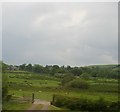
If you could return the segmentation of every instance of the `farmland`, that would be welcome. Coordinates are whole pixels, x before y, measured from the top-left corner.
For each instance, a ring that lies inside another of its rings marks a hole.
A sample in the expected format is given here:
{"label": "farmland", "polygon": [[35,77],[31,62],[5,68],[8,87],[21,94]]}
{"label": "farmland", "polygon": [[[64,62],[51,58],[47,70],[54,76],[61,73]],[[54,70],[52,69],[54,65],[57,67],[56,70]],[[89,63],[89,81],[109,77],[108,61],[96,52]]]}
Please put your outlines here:
{"label": "farmland", "polygon": [[[81,90],[77,89],[73,90],[67,89],[61,89],[60,86],[60,79],[58,79],[54,77],[51,80],[51,77],[44,74],[39,75],[37,74],[18,74],[6,73],[7,74],[4,74],[8,76],[8,80],[9,90],[8,88],[9,94],[15,94],[13,95],[17,97],[21,97],[24,95],[31,97],[33,92],[35,94],[35,98],[38,99],[46,100],[48,101],[52,101],[53,94],[58,94],[65,95],[73,97],[84,97],[93,100],[99,99],[101,97],[109,101],[117,101],[118,99],[118,85],[117,80],[104,79],[92,80],[88,80],[88,81],[90,84],[90,88],[86,90]],[[22,108],[26,105],[26,107],[30,106],[30,103],[29,105],[25,104],[24,106],[20,105],[21,109],[25,109],[26,108]],[[13,106],[9,106],[11,107],[10,109],[12,109]],[[36,80],[35,76],[36,75],[37,79]],[[32,79],[31,77],[33,76],[34,78]],[[7,106],[5,107],[9,109],[9,108]],[[14,106],[18,109],[20,109],[16,107],[17,106]],[[42,77],[45,76],[44,78]],[[14,104],[17,105],[19,104]]]}
{"label": "farmland", "polygon": [[[45,73],[39,73],[22,71],[18,70],[10,71],[7,70],[7,71],[3,73],[3,85],[7,85],[7,91],[8,91],[7,95],[12,97],[6,97],[7,99],[7,101],[3,99],[3,110],[28,110],[33,104],[31,103],[32,99],[32,95],[34,94],[34,98],[35,100],[37,99],[43,101],[52,102],[53,100],[53,96],[56,95],[60,95],[61,98],[67,97],[72,98],[80,98],[88,100],[94,102],[99,101],[99,99],[104,99],[106,103],[107,102],[110,102],[107,104],[110,104],[112,102],[118,102],[118,79],[114,78],[102,77],[89,77],[89,78],[85,76],[87,74],[84,74],[80,76],[74,76],[70,74],[66,73],[61,73],[53,75],[52,75]],[[60,106],[54,102],[53,101],[53,105],[48,105],[47,108],[49,110],[62,110],[66,109],[68,110],[70,109],[69,106]],[[35,110],[42,110],[43,107],[44,109],[44,105],[40,104],[36,106]],[[85,77],[82,76],[84,75]]]}

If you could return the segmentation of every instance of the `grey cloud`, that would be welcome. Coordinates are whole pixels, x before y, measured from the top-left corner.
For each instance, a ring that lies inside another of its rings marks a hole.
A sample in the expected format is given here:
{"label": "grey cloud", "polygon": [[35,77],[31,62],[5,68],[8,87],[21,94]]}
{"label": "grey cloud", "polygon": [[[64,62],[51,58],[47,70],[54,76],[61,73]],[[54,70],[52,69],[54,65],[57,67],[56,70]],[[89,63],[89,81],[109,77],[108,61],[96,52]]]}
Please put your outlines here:
{"label": "grey cloud", "polygon": [[117,63],[117,55],[118,47],[117,40],[118,42],[117,31],[117,3],[59,3],[37,3],[39,4],[33,3],[15,3],[11,4],[4,4],[3,9],[3,60],[8,63],[12,64],[31,63],[37,63],[45,65],[48,64],[71,65],[73,66],[77,65],[100,64],[104,64]]}

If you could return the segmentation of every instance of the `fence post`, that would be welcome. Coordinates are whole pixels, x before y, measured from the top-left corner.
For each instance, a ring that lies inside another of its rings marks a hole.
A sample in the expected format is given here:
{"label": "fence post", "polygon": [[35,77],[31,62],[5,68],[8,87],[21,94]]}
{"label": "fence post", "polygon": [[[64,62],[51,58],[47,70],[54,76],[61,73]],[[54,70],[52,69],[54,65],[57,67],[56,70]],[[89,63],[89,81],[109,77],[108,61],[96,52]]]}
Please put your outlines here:
{"label": "fence post", "polygon": [[54,94],[53,97],[52,102],[54,102],[55,96]]}
{"label": "fence post", "polygon": [[32,103],[34,103],[34,93],[32,93]]}

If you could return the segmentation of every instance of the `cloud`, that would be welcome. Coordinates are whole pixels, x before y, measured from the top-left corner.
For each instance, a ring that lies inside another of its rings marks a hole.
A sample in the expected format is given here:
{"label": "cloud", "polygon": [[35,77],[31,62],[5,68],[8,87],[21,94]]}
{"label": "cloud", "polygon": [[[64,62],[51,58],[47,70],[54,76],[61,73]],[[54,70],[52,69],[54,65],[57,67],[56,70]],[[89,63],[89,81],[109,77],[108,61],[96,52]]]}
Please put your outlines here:
{"label": "cloud", "polygon": [[110,55],[104,55],[106,54],[102,55],[101,57],[104,63],[104,61],[105,61],[110,64],[113,63],[117,63],[117,61],[113,59],[114,58]]}
{"label": "cloud", "polygon": [[4,4],[3,9],[3,60],[10,64],[35,63],[44,64],[42,65],[50,64],[67,65],[76,66],[94,64],[104,64],[117,63],[118,42],[117,31],[117,3],[68,3],[70,4],[64,3],[38,3],[40,4],[34,3],[12,3],[10,4]]}
{"label": "cloud", "polygon": [[84,11],[76,11],[72,14],[69,15],[71,16],[69,20],[65,22],[65,27],[75,27],[80,25],[83,24],[83,20],[84,20],[86,16],[86,12]]}

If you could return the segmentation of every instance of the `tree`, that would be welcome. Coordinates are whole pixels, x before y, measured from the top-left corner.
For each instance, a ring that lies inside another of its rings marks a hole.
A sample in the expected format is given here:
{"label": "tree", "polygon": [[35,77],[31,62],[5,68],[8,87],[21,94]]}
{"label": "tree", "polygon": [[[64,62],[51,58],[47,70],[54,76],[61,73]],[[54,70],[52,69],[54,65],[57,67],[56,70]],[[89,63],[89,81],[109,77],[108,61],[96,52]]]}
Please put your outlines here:
{"label": "tree", "polygon": [[23,64],[19,66],[20,71],[21,70],[25,70],[26,66],[26,64]]}
{"label": "tree", "polygon": [[80,68],[76,67],[75,67],[70,71],[76,76],[80,76],[82,74],[82,70]]}
{"label": "tree", "polygon": [[32,71],[32,64],[28,64],[27,66],[26,64],[26,70],[28,71]]}
{"label": "tree", "polygon": [[81,74],[80,78],[81,77],[85,79],[89,79],[90,78],[90,74],[86,73],[82,73],[84,74]]}
{"label": "tree", "polygon": [[68,74],[64,76],[61,82],[63,86],[74,79],[76,78],[71,74]]}
{"label": "tree", "polygon": [[37,73],[44,73],[44,67],[38,64],[35,64],[33,67],[33,71]]}
{"label": "tree", "polygon": [[46,74],[47,72],[47,75],[50,71],[50,66],[46,65],[44,69],[46,70],[44,70]]}
{"label": "tree", "polygon": [[50,75],[55,75],[55,73],[57,73],[56,69],[54,68],[53,67],[50,71]]}
{"label": "tree", "polygon": [[8,65],[2,62],[2,72],[4,73],[7,69]]}
{"label": "tree", "polygon": [[64,65],[60,67],[58,73],[62,73],[62,74],[67,72],[65,67],[64,66]]}
{"label": "tree", "polygon": [[60,70],[60,69],[58,65],[53,65],[50,71],[50,75],[55,75],[56,72],[57,74]]}
{"label": "tree", "polygon": [[67,69],[69,71],[72,69],[71,66],[67,66],[66,70]]}
{"label": "tree", "polygon": [[59,69],[59,66],[57,65],[53,65],[53,67],[51,68],[55,69]]}

